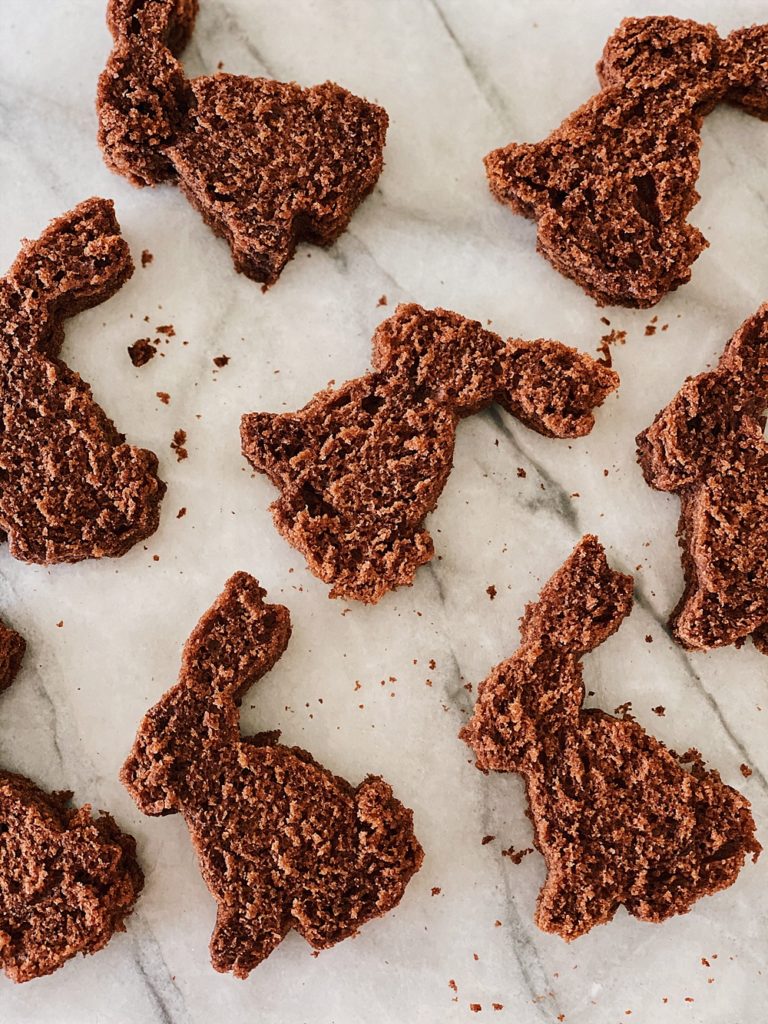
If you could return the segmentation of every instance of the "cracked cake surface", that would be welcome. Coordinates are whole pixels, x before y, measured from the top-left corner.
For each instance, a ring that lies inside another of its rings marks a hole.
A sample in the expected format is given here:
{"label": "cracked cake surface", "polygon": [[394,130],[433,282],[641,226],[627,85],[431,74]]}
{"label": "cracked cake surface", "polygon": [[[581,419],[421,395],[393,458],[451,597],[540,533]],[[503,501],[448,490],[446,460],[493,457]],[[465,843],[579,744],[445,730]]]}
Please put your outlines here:
{"label": "cracked cake surface", "polygon": [[287,646],[291,631],[289,613],[283,606],[264,603],[265,593],[253,577],[241,572],[234,575],[210,610],[203,616],[185,645],[179,681],[145,716],[121,777],[142,812],[152,815],[182,813],[206,884],[217,903],[216,925],[209,945],[213,968],[243,978],[269,955],[293,927],[316,949],[326,948],[357,933],[362,925],[395,907],[424,856],[413,832],[413,817],[379,776],[369,776],[356,788],[318,764],[305,750],[280,744],[278,731],[242,737],[239,728],[239,702],[250,686],[274,666]]}
{"label": "cracked cake surface", "polygon": [[679,494],[681,505],[678,533],[685,579],[685,591],[671,617],[671,627],[677,640],[688,649],[706,649],[742,643],[750,634],[759,650],[768,654],[768,443],[764,437],[765,413],[768,403],[768,303],[764,305],[740,327],[727,344],[715,369],[687,380],[677,394],[638,438],[638,459],[647,483],[656,489]]}
{"label": "cracked cake surface", "polygon": [[504,339],[456,313],[409,304],[399,306],[395,314],[379,326],[373,338],[373,371],[338,388],[321,391],[298,413],[249,413],[241,419],[242,452],[256,470],[265,474],[282,492],[271,508],[277,530],[304,555],[313,574],[332,586],[331,596],[376,603],[388,590],[412,583],[416,570],[434,556],[432,538],[424,526],[425,517],[434,509],[451,470],[457,422],[495,402],[536,432],[556,439],[587,435],[594,423],[593,412],[618,385],[618,375],[589,357],[557,341]]}
{"label": "cracked cake surface", "polygon": [[134,266],[109,200],[92,198],[53,221],[36,241],[26,241],[9,272],[0,282],[0,370],[3,385],[0,400],[0,530],[7,535],[10,553],[20,560],[43,564],[122,555],[157,529],[164,485],[157,477],[157,458],[152,452],[129,445],[94,399],[89,385],[59,358],[65,319],[109,299],[131,275]]}
{"label": "cracked cake surface", "polygon": [[528,605],[521,621],[521,645],[512,657],[498,665],[480,685],[475,711],[460,735],[473,750],[480,771],[517,772],[524,778],[536,847],[545,859],[547,874],[537,903],[536,924],[570,941],[611,919],[620,905],[640,920],[658,922],[689,910],[697,900],[733,885],[748,856],[756,860],[761,850],[748,801],[703,764],[694,750],[680,757],[629,718],[617,718],[597,708],[582,708],[585,697],[581,658],[614,634],[632,607],[633,577],[612,570],[596,537],[587,534],[544,587],[537,601]]}
{"label": "cracked cake surface", "polygon": [[494,150],[484,160],[492,194],[516,213],[538,221],[537,248],[561,274],[572,279],[601,305],[651,306],[690,278],[692,265],[708,242],[686,218],[700,197],[695,189],[700,169],[701,128],[704,115],[725,100],[760,118],[768,118],[768,25],[738,29],[723,40],[713,26],[671,17],[626,18],[607,42],[596,69],[602,90],[580,107],[541,143],[513,144]]}
{"label": "cracked cake surface", "polygon": [[187,79],[177,57],[191,35],[197,10],[194,0],[109,0],[108,21],[115,45],[98,87],[99,142],[109,167],[139,186],[175,181],[209,226],[229,243],[236,269],[264,285],[274,284],[300,241],[329,246],[345,230],[356,208],[373,188],[381,172],[388,119],[385,110],[330,82],[304,89],[295,83],[223,73]]}

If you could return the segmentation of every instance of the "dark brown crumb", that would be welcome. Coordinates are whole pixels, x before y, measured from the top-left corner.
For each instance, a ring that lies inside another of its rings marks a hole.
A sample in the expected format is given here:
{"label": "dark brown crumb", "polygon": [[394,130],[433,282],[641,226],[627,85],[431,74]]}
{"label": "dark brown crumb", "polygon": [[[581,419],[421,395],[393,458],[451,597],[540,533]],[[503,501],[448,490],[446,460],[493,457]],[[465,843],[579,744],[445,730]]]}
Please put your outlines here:
{"label": "dark brown crumb", "polygon": [[618,377],[589,357],[554,341],[505,340],[456,313],[439,309],[429,311],[413,304],[399,306],[394,315],[380,324],[373,338],[373,371],[334,390],[321,391],[297,413],[250,413],[241,418],[242,452],[257,472],[265,473],[281,492],[271,509],[277,530],[304,555],[313,574],[332,585],[331,596],[376,603],[387,591],[412,583],[417,569],[434,556],[433,541],[423,522],[435,507],[452,468],[454,440],[458,421],[495,401],[536,432],[553,438],[579,437],[589,433],[594,423],[593,410],[617,387]]}
{"label": "dark brown crumb", "polygon": [[660,717],[664,717],[666,709],[662,704],[652,708],[653,713]]}
{"label": "dark brown crumb", "polygon": [[502,856],[509,858],[515,865],[519,865],[522,861],[524,857],[533,852],[533,848],[526,848],[519,850],[515,850],[514,846],[510,846],[510,847],[502,851]]}
{"label": "dark brown crumb", "polygon": [[139,339],[127,348],[131,361],[135,367],[141,367],[150,361],[156,355],[156,349],[151,343],[149,338]]}
{"label": "dark brown crumb", "polygon": [[469,1006],[470,1012],[477,1013],[481,1012],[482,1008],[481,1004],[477,1003],[470,1003]]}
{"label": "dark brown crumb", "polygon": [[187,439],[186,431],[182,429],[177,429],[174,433],[170,448],[174,451],[179,462],[188,458],[188,451],[185,446]]}
{"label": "dark brown crumb", "polygon": [[213,362],[218,368],[222,368],[227,365],[230,361],[230,357],[226,355],[222,355],[213,358]]}
{"label": "dark brown crumb", "polygon": [[498,1011],[503,1010],[504,1006],[503,1004],[497,1002],[493,1002],[492,1007],[494,1011]]}
{"label": "dark brown crumb", "polygon": [[726,888],[736,880],[748,854],[755,860],[761,851],[748,801],[702,765],[696,751],[687,751],[680,759],[632,720],[615,718],[598,709],[583,710],[584,689],[581,659],[615,632],[632,607],[633,578],[611,570],[597,538],[587,535],[544,587],[537,602],[527,606],[521,625],[521,646],[513,657],[496,667],[481,685],[473,716],[460,735],[473,748],[480,771],[519,772],[525,780],[536,847],[544,857],[548,875],[539,897],[536,920],[540,928],[570,940],[611,919],[620,905],[642,920],[659,922],[672,915],[687,912],[698,899]]}
{"label": "dark brown crumb", "polygon": [[168,405],[170,402],[170,396],[167,392],[159,391],[155,393],[157,397],[163,404]]}
{"label": "dark brown crumb", "polygon": [[656,334],[657,329],[656,325],[650,324],[645,327],[645,336],[652,336]]}
{"label": "dark brown crumb", "polygon": [[744,778],[749,778],[753,773],[752,769],[747,764],[743,763],[740,766],[740,771]]}
{"label": "dark brown crumb", "polygon": [[387,306],[388,302],[386,294],[382,294],[377,302],[377,306],[381,307],[383,306]]}
{"label": "dark brown crumb", "polygon": [[160,325],[155,328],[155,330],[158,334],[162,334],[168,337],[174,337],[176,332],[174,326],[169,324],[170,325]]}
{"label": "dark brown crumb", "polygon": [[522,478],[522,479],[526,478],[527,474],[525,469],[522,467],[517,467],[517,474],[518,478]]}
{"label": "dark brown crumb", "polygon": [[758,650],[768,654],[768,520],[765,498],[768,488],[768,445],[763,434],[764,411],[768,402],[768,304],[764,305],[738,329],[726,346],[715,369],[687,380],[674,398],[637,439],[638,459],[647,483],[658,490],[678,493],[682,502],[678,529],[686,586],[669,622],[674,636],[686,649],[704,649],[741,644],[750,634]]}
{"label": "dark brown crumb", "polygon": [[253,577],[237,572],[195,628],[185,645],[178,682],[144,718],[120,777],[141,811],[152,816],[180,812],[193,842],[204,880],[217,904],[216,924],[209,946],[214,969],[245,978],[295,928],[316,949],[325,949],[358,932],[361,926],[397,906],[424,853],[414,835],[412,812],[403,806],[381,778],[371,775],[355,788],[317,763],[305,750],[279,744],[279,731],[241,737],[238,706],[249,687],[273,668],[288,645],[291,629],[288,609],[264,603],[265,593]]}
{"label": "dark brown crumb", "polygon": [[653,636],[650,634],[646,634],[645,638],[645,642],[649,644],[653,642]]}
{"label": "dark brown crumb", "polygon": [[486,588],[486,592],[491,600],[494,600],[497,595],[497,591],[495,585],[490,585]]}
{"label": "dark brown crumb", "polygon": [[111,420],[95,402],[90,387],[59,358],[67,318],[107,300],[132,275],[133,265],[110,201],[93,197],[51,223],[37,241],[26,241],[9,272],[0,282],[0,434],[2,438],[0,501],[0,538],[8,540],[10,555],[23,561],[46,564],[122,555],[157,529],[165,485],[157,478],[157,460],[154,453],[128,445]]}
{"label": "dark brown crumb", "polygon": [[632,706],[632,701],[627,701],[614,708],[614,714],[625,721],[634,721],[635,719],[631,712]]}
{"label": "dark brown crumb", "polygon": [[180,519],[182,518],[186,515],[187,511],[187,507],[181,507],[177,513],[176,519]]}
{"label": "dark brown crumb", "polygon": [[431,891],[431,895],[434,896],[440,895],[442,891],[441,887],[432,887]]}
{"label": "dark brown crumb", "polygon": [[384,110],[329,82],[305,90],[296,84],[222,73],[188,79],[178,58],[192,34],[198,4],[189,0],[109,0],[107,21],[115,43],[98,85],[99,142],[108,166],[138,186],[175,181],[214,232],[229,243],[236,269],[266,286],[275,282],[301,240],[328,246],[345,230],[356,208],[371,192],[381,172],[388,119]]}
{"label": "dark brown crumb", "polygon": [[494,841],[496,837],[493,835],[485,835],[481,841],[481,845],[486,845]]}
{"label": "dark brown crumb", "polygon": [[488,154],[484,163],[493,196],[519,214],[538,221],[537,248],[561,274],[571,278],[601,305],[650,306],[689,279],[692,265],[708,242],[686,219],[699,197],[696,191],[703,117],[722,101],[738,104],[749,113],[768,119],[768,93],[764,86],[765,26],[740,29],[721,40],[713,26],[671,17],[626,18],[608,40],[597,68],[601,91],[562,122],[542,143],[512,144]]}
{"label": "dark brown crumb", "polygon": [[141,266],[145,268],[152,263],[154,258],[152,253],[146,249],[141,252]]}
{"label": "dark brown crumb", "polygon": [[457,993],[458,991],[457,985],[454,979],[450,979],[448,983],[448,986],[453,992]]}

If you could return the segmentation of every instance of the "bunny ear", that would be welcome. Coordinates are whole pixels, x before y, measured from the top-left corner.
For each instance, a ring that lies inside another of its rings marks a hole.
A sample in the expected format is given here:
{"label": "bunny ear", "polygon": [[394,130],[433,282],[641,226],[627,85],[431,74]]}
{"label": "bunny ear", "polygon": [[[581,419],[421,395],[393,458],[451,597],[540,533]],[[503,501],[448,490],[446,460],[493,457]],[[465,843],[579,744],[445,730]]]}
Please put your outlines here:
{"label": "bunny ear", "polygon": [[632,607],[633,577],[612,570],[608,565],[603,547],[595,536],[586,534],[563,565],[550,579],[541,592],[539,599],[527,607],[521,622],[521,636],[524,644],[539,642],[543,645],[562,649],[577,657],[594,649],[615,632]]}
{"label": "bunny ear", "polygon": [[202,697],[219,697],[237,703],[245,691],[272,668],[284,652],[290,637],[291,629],[289,611],[283,606],[264,603],[265,592],[254,577],[239,571],[229,579],[222,594],[203,616],[188,639],[183,652],[180,683],[199,692]]}
{"label": "bunny ear", "polygon": [[748,112],[762,119],[768,119],[768,25],[764,24],[740,29],[730,34],[725,42],[725,57],[729,86],[728,99]]}
{"label": "bunny ear", "polygon": [[137,36],[153,36],[163,43],[174,55],[178,55],[186,45],[191,35],[199,8],[198,0],[109,0],[107,11],[107,23],[115,41]]}
{"label": "bunny ear", "polygon": [[[56,320],[73,315],[104,301],[116,292],[133,273],[133,265],[127,244],[121,236],[112,201],[98,198],[90,198],[53,222],[35,242],[25,242],[7,277],[24,305],[35,309],[33,329],[30,333],[30,340],[48,351],[55,350],[60,342],[60,332]],[[40,319],[41,308],[47,315]]]}
{"label": "bunny ear", "polygon": [[619,376],[612,370],[588,356],[557,341],[522,341],[510,338],[499,360],[495,400],[527,426],[546,436],[561,438],[582,436],[590,432],[594,424],[593,412],[619,384]]}

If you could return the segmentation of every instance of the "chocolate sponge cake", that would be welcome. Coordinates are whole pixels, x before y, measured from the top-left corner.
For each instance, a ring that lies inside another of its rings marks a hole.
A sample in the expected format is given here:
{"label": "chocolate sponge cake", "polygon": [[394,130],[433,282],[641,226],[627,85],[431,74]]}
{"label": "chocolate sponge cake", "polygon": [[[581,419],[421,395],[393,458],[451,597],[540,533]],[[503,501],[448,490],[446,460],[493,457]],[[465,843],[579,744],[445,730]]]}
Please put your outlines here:
{"label": "chocolate sponge cake", "polygon": [[750,634],[759,650],[768,653],[768,443],[764,437],[765,411],[768,406],[768,303],[764,305],[740,327],[727,344],[715,369],[687,380],[677,394],[637,439],[639,461],[647,482],[655,489],[680,494],[681,507],[678,531],[686,588],[671,617],[671,628],[678,641],[687,649],[708,649],[733,644],[740,646]]}
{"label": "chocolate sponge cake", "polygon": [[121,778],[141,810],[150,816],[181,812],[195,848],[203,877],[218,906],[216,924],[209,948],[214,969],[244,978],[275,949],[292,927],[317,949],[324,949],[356,933],[362,925],[395,907],[424,856],[413,832],[412,813],[395,798],[389,784],[371,775],[355,788],[323,767],[301,748],[280,745],[277,731],[242,738],[239,728],[239,703],[250,686],[274,666],[287,646],[291,631],[289,613],[283,606],[264,604],[265,593],[253,578],[242,572],[235,574],[190,636],[184,650],[179,682],[145,715]]}
{"label": "chocolate sponge cake", "polygon": [[525,781],[536,846],[546,861],[547,876],[538,901],[536,920],[539,927],[570,941],[612,918],[620,904],[643,921],[657,922],[689,910],[698,899],[733,885],[749,854],[755,861],[761,851],[748,801],[695,759],[680,758],[631,720],[617,718],[597,709],[583,709],[584,692],[581,659],[615,632],[632,607],[633,578],[610,569],[597,538],[587,535],[544,587],[538,601],[526,607],[521,626],[521,646],[511,658],[497,666],[481,685],[473,717],[460,735],[474,751],[479,770],[521,773]]}
{"label": "chocolate sponge cake", "polygon": [[423,520],[435,507],[451,470],[457,422],[496,401],[532,430],[549,437],[568,438],[586,435],[594,425],[593,410],[619,385],[616,373],[583,354],[556,341],[504,339],[475,322],[445,309],[427,310],[414,304],[404,305],[378,327],[373,340],[373,371],[332,390],[321,391],[298,413],[251,413],[242,417],[242,452],[256,470],[267,475],[282,493],[271,508],[278,531],[304,555],[313,574],[332,586],[331,596],[375,603],[389,590],[412,583],[417,568],[431,559],[435,550]]}
{"label": "chocolate sponge cake", "polygon": [[59,358],[65,319],[106,300],[130,277],[133,267],[128,247],[122,238],[111,201],[93,197],[52,222],[37,241],[26,243],[0,286],[0,528],[6,534],[11,555],[24,561],[46,564],[121,555],[157,530],[164,485],[158,478],[155,454],[129,445],[94,399],[90,387]]}
{"label": "chocolate sponge cake", "polygon": [[109,0],[107,21],[116,43],[98,87],[99,142],[109,166],[140,187],[175,180],[215,233],[228,241],[237,270],[267,285],[275,282],[301,240],[328,246],[345,230],[356,208],[374,187],[383,166],[382,154],[388,121],[385,111],[330,82],[307,89],[288,83],[223,73],[187,80],[177,57],[191,35],[197,9],[197,0]]}
{"label": "chocolate sponge cake", "polygon": [[[24,982],[53,972],[79,953],[93,953],[105,946],[115,932],[124,930],[124,924],[143,886],[143,874],[136,859],[134,838],[122,833],[110,815],[104,812],[94,819],[88,804],[78,809],[70,806],[71,792],[46,793],[26,778],[0,770],[0,966],[14,982]],[[20,635],[0,624],[0,690],[10,685],[20,665],[26,643]]]}
{"label": "chocolate sponge cake", "polygon": [[686,219],[699,198],[696,189],[703,117],[721,101],[728,101],[761,118],[768,118],[768,24],[738,30],[722,40],[713,26],[671,17],[626,18],[608,41],[596,70],[603,89],[571,115],[541,143],[511,144],[490,153],[484,161],[492,194],[516,213],[538,221],[538,248],[560,273],[571,278],[601,305],[652,306],[670,291],[690,280],[692,264],[708,242]]}

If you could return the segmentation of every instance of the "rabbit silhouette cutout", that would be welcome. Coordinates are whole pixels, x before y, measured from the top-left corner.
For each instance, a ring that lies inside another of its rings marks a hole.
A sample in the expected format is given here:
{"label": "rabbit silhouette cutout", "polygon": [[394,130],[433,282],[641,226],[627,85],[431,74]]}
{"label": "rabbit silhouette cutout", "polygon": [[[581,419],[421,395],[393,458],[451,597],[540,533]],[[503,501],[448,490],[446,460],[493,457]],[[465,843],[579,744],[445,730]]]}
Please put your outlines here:
{"label": "rabbit silhouette cutout", "polygon": [[516,213],[536,220],[538,249],[563,276],[570,277],[601,305],[652,306],[667,293],[689,280],[693,263],[708,243],[700,231],[686,221],[699,197],[695,188],[700,168],[701,127],[704,115],[725,100],[764,120],[768,113],[768,25],[741,29],[722,40],[712,26],[670,17],[626,18],[607,42],[597,70],[602,89],[541,143],[508,145],[489,154],[484,161],[492,194]]}
{"label": "rabbit silhouette cutout", "polygon": [[120,555],[156,530],[165,486],[157,477],[157,458],[152,452],[129,446],[94,400],[89,386],[59,359],[64,319],[102,302],[116,292],[132,273],[132,262],[109,201],[93,197],[50,224],[38,241],[26,243],[6,277],[0,280],[0,370],[2,377],[0,448],[0,528],[7,536],[11,555],[24,561],[45,564]]}
{"label": "rabbit silhouette cutout", "polygon": [[521,773],[525,781],[536,846],[546,861],[547,876],[538,901],[536,921],[540,928],[570,940],[611,919],[620,905],[642,920],[656,922],[688,910],[697,899],[732,885],[749,853],[756,860],[760,850],[748,802],[691,754],[692,770],[633,720],[616,718],[598,709],[582,709],[584,694],[581,658],[613,634],[632,607],[633,578],[610,570],[598,539],[588,534],[543,589],[538,601],[527,607],[521,623],[521,647],[481,683],[474,714],[460,734],[473,750],[479,770]]}
{"label": "rabbit silhouette cutout", "polygon": [[592,412],[618,384],[618,375],[589,357],[556,341],[506,340],[453,312],[401,304],[394,315],[379,326],[373,338],[373,371],[336,389],[320,392],[300,412],[284,414],[252,413],[242,417],[242,452],[255,469],[265,474],[282,492],[271,508],[278,531],[306,557],[311,572],[332,586],[331,596],[376,603],[388,590],[412,583],[416,570],[434,556],[432,540],[424,525],[425,516],[434,509],[451,470],[457,421],[496,401],[531,429],[550,437],[571,438],[588,434],[594,423]]}
{"label": "rabbit silhouette cutout", "polygon": [[292,927],[320,950],[355,934],[364,923],[389,911],[400,901],[408,881],[419,868],[423,853],[413,833],[412,813],[401,805],[383,779],[371,776],[355,788],[317,764],[304,750],[279,745],[277,732],[242,738],[239,729],[239,703],[246,690],[276,664],[288,642],[291,630],[288,609],[264,603],[265,591],[246,573],[237,573],[227,582],[224,592],[200,621],[185,645],[179,681],[144,718],[121,777],[142,812],[152,815],[182,813],[198,857],[203,878],[219,907],[210,949],[214,969],[244,977],[274,950]]}
{"label": "rabbit silhouette cutout", "polygon": [[346,228],[355,210],[373,188],[381,172],[388,119],[384,110],[329,82],[305,90],[295,84],[223,73],[187,80],[177,56],[191,37],[198,6],[196,0],[109,0],[107,20],[115,41],[98,88],[99,142],[109,167],[140,187],[175,180],[212,230],[229,243],[236,269],[268,286],[276,281],[300,240],[329,246]]}
{"label": "rabbit silhouette cutout", "polygon": [[672,614],[670,625],[677,640],[688,649],[707,649],[732,644],[741,645],[750,634],[759,649],[768,654],[768,444],[764,438],[765,411],[768,406],[768,304],[764,305],[740,327],[726,346],[716,369],[686,381],[676,396],[637,439],[639,464],[650,487],[681,495],[679,534],[686,585],[682,598]]}
{"label": "rabbit silhouette cutout", "polygon": [[[25,982],[53,972],[78,953],[91,954],[104,947],[116,931],[125,931],[124,924],[143,886],[143,875],[135,857],[134,838],[121,832],[111,816],[103,812],[94,820],[88,804],[78,809],[70,807],[71,792],[46,793],[25,777],[0,770],[0,967],[13,982]],[[26,646],[23,637],[0,622],[0,690],[8,688],[19,670]]]}

